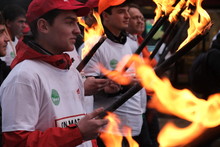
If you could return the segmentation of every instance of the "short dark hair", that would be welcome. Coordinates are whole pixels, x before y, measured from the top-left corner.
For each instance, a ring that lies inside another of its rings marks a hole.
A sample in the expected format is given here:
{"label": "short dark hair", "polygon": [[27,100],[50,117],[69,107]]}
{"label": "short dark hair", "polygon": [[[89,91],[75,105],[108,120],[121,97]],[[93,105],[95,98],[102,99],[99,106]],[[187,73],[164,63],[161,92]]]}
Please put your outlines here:
{"label": "short dark hair", "polygon": [[129,8],[136,8],[140,10],[140,6],[136,4],[132,3],[130,3],[129,6]]}
{"label": "short dark hair", "polygon": [[31,30],[32,34],[34,38],[37,37],[38,33],[37,28],[37,21],[41,18],[45,19],[51,26],[54,22],[54,19],[60,14],[62,10],[55,9],[53,10],[52,10],[46,13],[42,16],[39,18],[35,20],[30,23],[29,23]]}
{"label": "short dark hair", "polygon": [[121,4],[116,6],[111,6],[109,7],[105,10],[103,11],[111,15],[112,13],[112,8],[117,7],[122,7],[129,6],[130,2],[126,1]]}
{"label": "short dark hair", "polygon": [[0,11],[0,25],[4,25],[5,23],[4,17],[2,15]]}
{"label": "short dark hair", "polygon": [[9,5],[8,5],[3,8],[2,13],[3,16],[6,21],[8,20],[9,21],[13,21],[18,17],[26,17],[26,13],[24,9],[21,7],[17,5],[13,4]]}

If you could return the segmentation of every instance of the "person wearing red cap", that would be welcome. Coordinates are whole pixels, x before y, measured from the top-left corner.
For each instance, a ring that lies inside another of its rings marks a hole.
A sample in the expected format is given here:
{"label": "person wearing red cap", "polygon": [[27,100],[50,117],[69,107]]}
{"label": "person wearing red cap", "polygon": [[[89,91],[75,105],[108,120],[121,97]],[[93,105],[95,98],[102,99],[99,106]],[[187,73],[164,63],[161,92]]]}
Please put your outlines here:
{"label": "person wearing red cap", "polygon": [[[102,18],[102,22],[107,38],[97,51],[87,65],[84,70],[86,76],[91,76],[98,77],[96,76],[104,77],[97,65],[101,64],[109,70],[120,70],[123,66],[118,68],[118,63],[124,56],[133,54],[129,43],[127,40],[127,35],[125,31],[128,26],[130,17],[128,10],[129,8],[129,3],[124,0],[99,0],[98,11]],[[121,128],[124,126],[129,126],[132,130],[132,135],[134,138],[140,134],[143,122],[142,115],[146,108],[146,94],[144,89],[142,89],[126,102],[115,111],[114,111],[119,117],[121,121],[120,130],[124,136],[129,135]],[[94,108],[101,107],[99,106],[108,107],[123,94],[123,92],[128,91],[125,87],[112,82],[111,81],[110,85],[106,86],[103,91],[98,94],[94,95]],[[134,68],[130,67],[127,72],[134,76]],[[98,146],[104,146],[99,138],[98,141]],[[123,147],[127,145],[125,139],[123,142]],[[118,133],[116,132],[109,132],[112,133]]]}
{"label": "person wearing red cap", "polygon": [[17,44],[17,55],[11,65],[12,70],[1,86],[0,91],[0,98],[2,110],[2,120],[3,146],[8,147],[22,147],[27,146],[31,147],[38,146],[46,146],[69,147],[73,146],[82,147],[92,147],[97,146],[94,140],[97,136],[101,127],[107,124],[108,120],[95,118],[98,114],[102,112],[103,108],[96,109],[92,113],[86,114],[84,102],[84,90],[81,76],[74,66],[71,65],[74,59],[71,59],[69,55],[64,52],[73,50],[76,37],[80,32],[77,23],[77,16],[82,16],[88,14],[89,10],[86,4],[73,0],[33,0],[28,7],[27,18],[31,28],[32,36],[26,36]]}

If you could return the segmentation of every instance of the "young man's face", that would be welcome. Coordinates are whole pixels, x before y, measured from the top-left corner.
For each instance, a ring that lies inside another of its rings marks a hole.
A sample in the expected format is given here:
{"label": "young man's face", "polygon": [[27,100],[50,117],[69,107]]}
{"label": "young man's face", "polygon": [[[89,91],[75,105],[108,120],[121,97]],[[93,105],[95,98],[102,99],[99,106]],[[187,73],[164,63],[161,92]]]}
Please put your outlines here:
{"label": "young man's face", "polygon": [[14,21],[7,22],[7,26],[10,30],[10,32],[11,32],[13,36],[15,36],[19,35],[19,36],[24,34],[22,33],[24,28],[25,28],[26,18],[21,16],[17,17]]}
{"label": "young man's face", "polygon": [[6,50],[8,40],[9,42],[9,37],[7,36],[6,31],[4,25],[0,24],[0,57],[2,57],[6,55]]}
{"label": "young man's face", "polygon": [[77,23],[77,15],[72,11],[64,11],[58,15],[54,20],[54,22],[53,24],[49,26],[47,38],[47,43],[50,47],[52,50],[51,52],[55,54],[60,54],[66,51],[71,51],[74,49],[74,45],[76,41],[77,35],[81,34]]}
{"label": "young man's face", "polygon": [[111,11],[113,13],[109,14],[106,14],[106,17],[104,18],[106,21],[107,26],[108,24],[108,30],[109,28],[111,32],[112,31],[111,29],[119,31],[124,30],[128,27],[129,20],[130,16],[128,12],[128,6],[124,6],[126,7],[113,7]]}
{"label": "young man's face", "polygon": [[130,8],[129,10],[130,18],[128,27],[127,31],[132,34],[142,34],[145,28],[144,21],[144,17],[142,13],[136,8]]}

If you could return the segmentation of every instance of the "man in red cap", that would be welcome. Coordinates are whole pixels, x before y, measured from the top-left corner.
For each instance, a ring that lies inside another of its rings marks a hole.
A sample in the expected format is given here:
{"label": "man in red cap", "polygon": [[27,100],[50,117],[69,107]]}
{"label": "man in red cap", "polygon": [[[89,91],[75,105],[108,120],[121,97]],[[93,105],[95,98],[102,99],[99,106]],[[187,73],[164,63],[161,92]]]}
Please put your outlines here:
{"label": "man in red cap", "polygon": [[[107,38],[94,55],[87,65],[84,70],[86,76],[103,76],[100,70],[97,65],[101,64],[109,70],[120,70],[124,65],[118,66],[119,61],[121,61],[124,56],[133,54],[129,43],[127,40],[127,35],[125,31],[128,26],[130,17],[128,10],[129,10],[129,3],[124,0],[99,0],[98,11],[101,15],[102,21]],[[129,126],[132,130],[132,137],[136,138],[140,134],[143,122],[142,115],[145,111],[146,107],[146,94],[144,89],[143,89],[137,93],[115,111],[115,112],[119,117],[121,121],[120,127],[120,131],[124,137],[125,136],[129,135],[123,130],[122,126]],[[97,108],[101,106],[103,107],[107,107],[120,97],[122,93],[128,90],[125,87],[118,85],[115,83],[111,82],[110,85],[106,86],[103,91],[98,94],[94,96],[94,107]],[[134,68],[130,67],[127,71],[132,77],[136,77],[135,76]],[[123,141],[123,147],[125,147],[129,144],[126,145],[126,141]],[[101,146],[103,146],[101,141],[97,143]],[[119,132],[110,132],[117,134]]]}
{"label": "man in red cap", "polygon": [[73,50],[76,37],[80,32],[77,23],[77,16],[81,16],[85,15],[89,12],[89,8],[84,4],[74,0],[33,0],[29,6],[27,13],[27,19],[30,25],[33,36],[25,36],[23,40],[19,41],[17,48],[17,55],[11,65],[12,70],[2,85],[0,91],[0,97],[2,109],[2,118],[3,146],[7,147],[42,146],[64,146],[69,147],[73,146],[86,147],[96,146],[96,143],[91,140],[96,138],[101,127],[107,124],[107,120],[103,119],[94,119],[103,109],[97,109],[93,112],[86,115],[84,101],[84,91],[82,79],[78,71],[71,65],[74,59],[72,59],[64,52]]}

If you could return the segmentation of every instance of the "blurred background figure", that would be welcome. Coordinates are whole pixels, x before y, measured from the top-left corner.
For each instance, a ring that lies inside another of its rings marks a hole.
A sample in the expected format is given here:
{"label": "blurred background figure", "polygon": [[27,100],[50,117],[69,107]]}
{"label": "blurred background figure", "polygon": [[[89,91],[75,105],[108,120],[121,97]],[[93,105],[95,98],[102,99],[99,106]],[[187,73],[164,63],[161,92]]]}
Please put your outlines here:
{"label": "blurred background figure", "polygon": [[[6,32],[5,26],[5,22],[3,18],[1,12],[0,15],[0,57],[4,57],[6,54],[6,50],[7,44],[9,40],[9,37]],[[6,65],[6,63],[0,59],[0,86],[4,80],[7,76],[10,71],[10,67]]]}
{"label": "blurred background figure", "polygon": [[7,31],[10,37],[10,41],[9,41],[7,46],[6,55],[2,60],[4,60],[9,67],[12,61],[15,57],[16,56],[16,52],[15,48],[17,44],[18,40],[18,37],[23,36],[23,31],[26,26],[26,14],[25,10],[21,7],[17,5],[11,4],[13,5],[9,5],[5,6],[3,10],[2,9],[2,14],[5,20],[5,26],[6,24]]}
{"label": "blurred background figure", "polygon": [[[144,16],[141,11],[138,5],[134,4],[130,4],[129,7],[129,11],[130,17],[128,27],[126,30],[128,34],[128,42],[129,42],[133,53],[135,52],[141,43],[142,43],[143,39],[142,35],[145,30],[145,20]],[[150,147],[154,147],[158,146],[157,137],[157,136],[159,132],[159,124],[158,120],[157,113],[155,110],[147,108],[145,113],[143,115],[143,121],[142,130],[140,136],[143,136],[139,139],[146,140],[147,143],[146,144]],[[143,50],[141,56],[143,56],[145,58],[149,58],[150,54],[150,53],[148,50],[147,45]],[[153,59],[151,63],[151,66],[154,67],[157,63],[155,59]],[[147,98],[148,96],[147,100],[149,101],[151,97],[148,94]],[[147,94],[149,93],[148,91]]]}
{"label": "blurred background figure", "polygon": [[[0,57],[2,57],[6,55],[6,49],[7,43],[9,40],[9,36],[7,36],[5,28],[5,23],[3,18],[0,12]],[[0,59],[0,85],[1,85],[5,78],[6,78],[10,71],[10,67],[6,65],[6,63]],[[0,109],[0,132],[1,130],[0,135],[0,146],[2,146],[2,132],[1,134],[2,130],[2,124],[1,117],[2,119],[1,111],[1,107]]]}
{"label": "blurred background figure", "polygon": [[211,48],[206,51],[208,52],[201,53],[194,61],[191,68],[189,76],[191,86],[193,91],[200,96],[205,99],[207,99],[209,95],[220,92],[220,45],[220,33],[218,33],[214,38],[212,43],[211,44]]}

